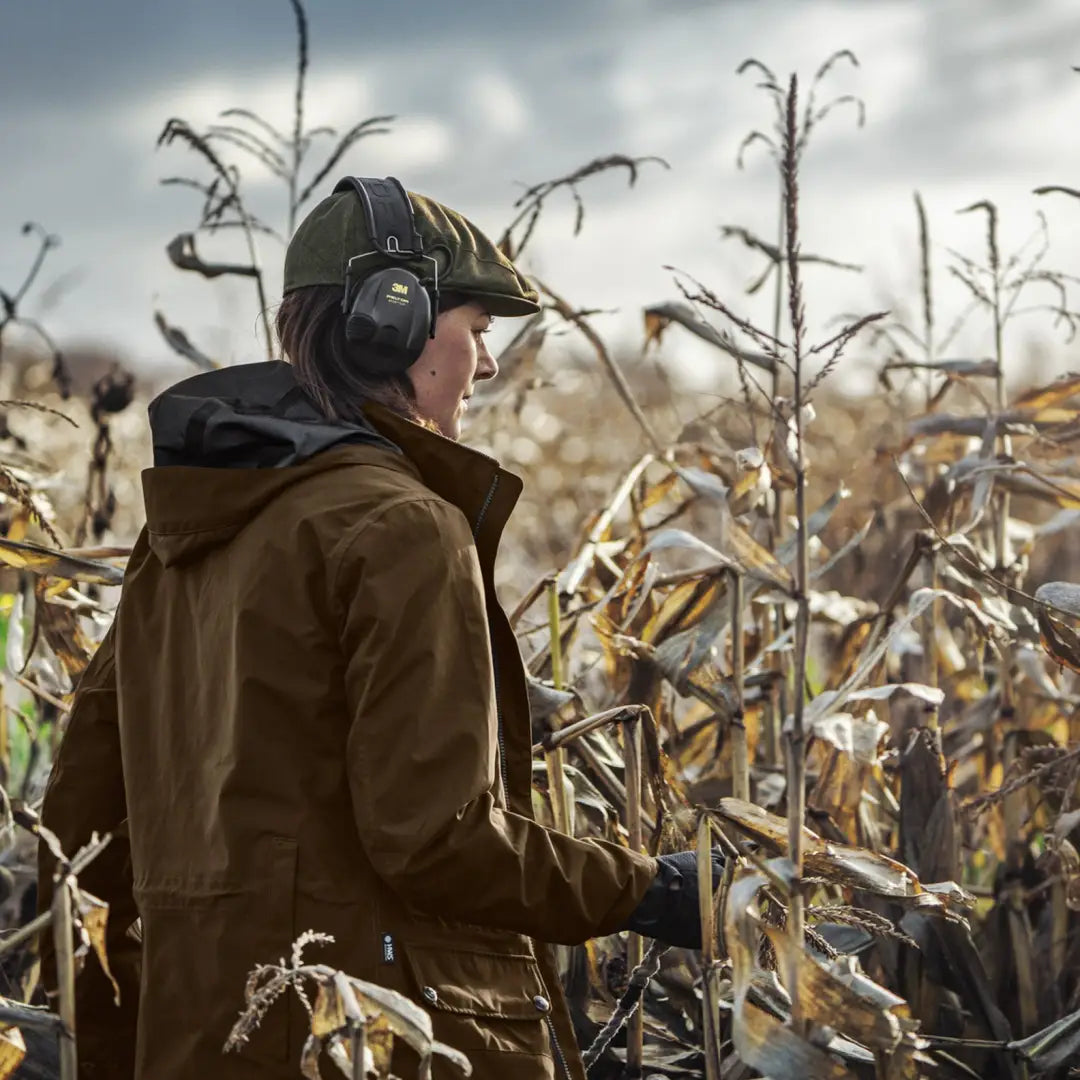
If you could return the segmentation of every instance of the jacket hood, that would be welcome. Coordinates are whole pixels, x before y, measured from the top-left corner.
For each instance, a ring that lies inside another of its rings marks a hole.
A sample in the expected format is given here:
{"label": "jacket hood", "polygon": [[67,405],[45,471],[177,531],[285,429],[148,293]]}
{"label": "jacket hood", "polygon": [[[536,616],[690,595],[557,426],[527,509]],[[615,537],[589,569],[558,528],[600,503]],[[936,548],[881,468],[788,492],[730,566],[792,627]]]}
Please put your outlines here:
{"label": "jacket hood", "polygon": [[155,467],[142,471],[149,546],[165,566],[176,565],[232,538],[254,514],[285,489],[326,467],[318,456],[328,449],[357,443],[399,454],[401,449],[369,424],[326,420],[298,383],[291,365],[282,361],[267,361],[213,370],[185,379],[162,392],[148,406]]}

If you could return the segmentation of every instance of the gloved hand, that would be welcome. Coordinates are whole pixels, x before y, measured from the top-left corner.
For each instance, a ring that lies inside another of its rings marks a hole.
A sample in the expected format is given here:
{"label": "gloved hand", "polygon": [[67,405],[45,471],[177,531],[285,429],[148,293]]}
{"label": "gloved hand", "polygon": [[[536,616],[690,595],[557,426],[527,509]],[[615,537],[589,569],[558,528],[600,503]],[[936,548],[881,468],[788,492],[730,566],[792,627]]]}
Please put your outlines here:
{"label": "gloved hand", "polygon": [[[633,931],[673,946],[696,949],[702,949],[702,937],[699,907],[699,887],[696,851],[684,851],[657,856],[658,872],[646,893],[621,929]],[[717,847],[712,852],[712,889],[719,887],[725,860]]]}

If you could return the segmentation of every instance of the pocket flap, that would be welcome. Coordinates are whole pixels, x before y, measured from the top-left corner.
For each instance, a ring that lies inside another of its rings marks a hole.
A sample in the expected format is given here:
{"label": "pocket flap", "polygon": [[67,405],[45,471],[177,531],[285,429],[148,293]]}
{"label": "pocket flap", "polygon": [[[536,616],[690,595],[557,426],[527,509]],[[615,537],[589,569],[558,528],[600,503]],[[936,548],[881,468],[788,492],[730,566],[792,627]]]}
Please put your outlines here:
{"label": "pocket flap", "polygon": [[500,1017],[506,1019],[541,1019],[549,1007],[539,966],[532,955],[488,952],[403,944],[402,951],[417,986],[421,1004],[426,1008],[479,1017]]}

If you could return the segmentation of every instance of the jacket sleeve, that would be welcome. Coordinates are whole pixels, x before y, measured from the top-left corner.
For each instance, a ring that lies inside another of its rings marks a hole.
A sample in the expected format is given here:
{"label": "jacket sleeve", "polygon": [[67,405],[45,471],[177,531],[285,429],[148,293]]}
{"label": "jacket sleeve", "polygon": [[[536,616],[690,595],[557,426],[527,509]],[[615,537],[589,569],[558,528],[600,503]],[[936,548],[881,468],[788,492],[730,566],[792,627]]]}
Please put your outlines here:
{"label": "jacket sleeve", "polygon": [[347,751],[352,800],[362,844],[376,872],[401,897],[421,908],[461,921],[514,931],[548,942],[574,944],[614,931],[624,922],[656,875],[655,859],[600,839],[575,839],[497,806],[493,792],[497,766],[497,712],[483,585],[473,537],[461,511],[437,498],[415,497],[389,505],[379,517],[342,542],[334,593],[342,607],[342,638],[350,728]]}
{"label": "jacket sleeve", "polygon": [[[110,968],[120,988],[120,1007],[114,1003],[114,992],[96,959],[90,956],[76,980],[76,1007],[80,1076],[129,1078],[134,1075],[134,1049],[139,993],[141,945],[127,933],[138,916],[132,894],[132,874],[118,728],[113,641],[114,621],[80,679],[44,797],[41,820],[57,837],[64,854],[71,858],[89,840],[93,832],[113,834],[104,851],[79,876],[79,887],[109,904],[106,945]],[[53,900],[55,860],[43,842],[38,854],[38,911],[48,910]],[[51,928],[41,936],[42,973],[46,989],[52,993],[56,986],[54,949]]]}

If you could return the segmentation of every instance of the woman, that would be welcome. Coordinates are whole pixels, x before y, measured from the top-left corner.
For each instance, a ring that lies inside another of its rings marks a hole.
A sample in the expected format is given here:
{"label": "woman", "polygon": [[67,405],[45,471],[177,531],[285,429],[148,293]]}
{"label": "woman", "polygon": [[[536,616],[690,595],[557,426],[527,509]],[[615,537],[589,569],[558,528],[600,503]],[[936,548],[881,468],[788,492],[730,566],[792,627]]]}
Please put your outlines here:
{"label": "woman", "polygon": [[[96,830],[118,835],[80,883],[111,904],[109,955],[122,992],[118,1009],[95,962],[78,980],[81,1075],[151,1080],[295,1077],[309,1020],[294,994],[276,1003],[240,1053],[221,1056],[252,967],[282,957],[298,934],[312,928],[335,938],[312,959],[407,994],[431,1013],[436,1038],[468,1054],[476,1080],[585,1076],[547,942],[576,943],[629,926],[677,944],[700,944],[692,856],[649,857],[606,841],[574,839],[536,824],[530,808],[530,728],[524,671],[510,625],[495,599],[492,569],[499,538],[522,484],[494,461],[455,442],[474,385],[498,372],[483,336],[494,317],[535,313],[537,294],[485,236],[460,215],[427,198],[350,178],[311,212],[289,244],[277,327],[288,362],[257,363],[202,373],[167,390],[150,405],[155,465],[143,473],[147,521],[130,559],[115,620],[81,680],[45,800],[42,819],[72,853]],[[50,903],[52,861],[42,852],[42,905]],[[394,1071],[414,1072],[403,1049]],[[127,930],[141,917],[141,942]]]}

